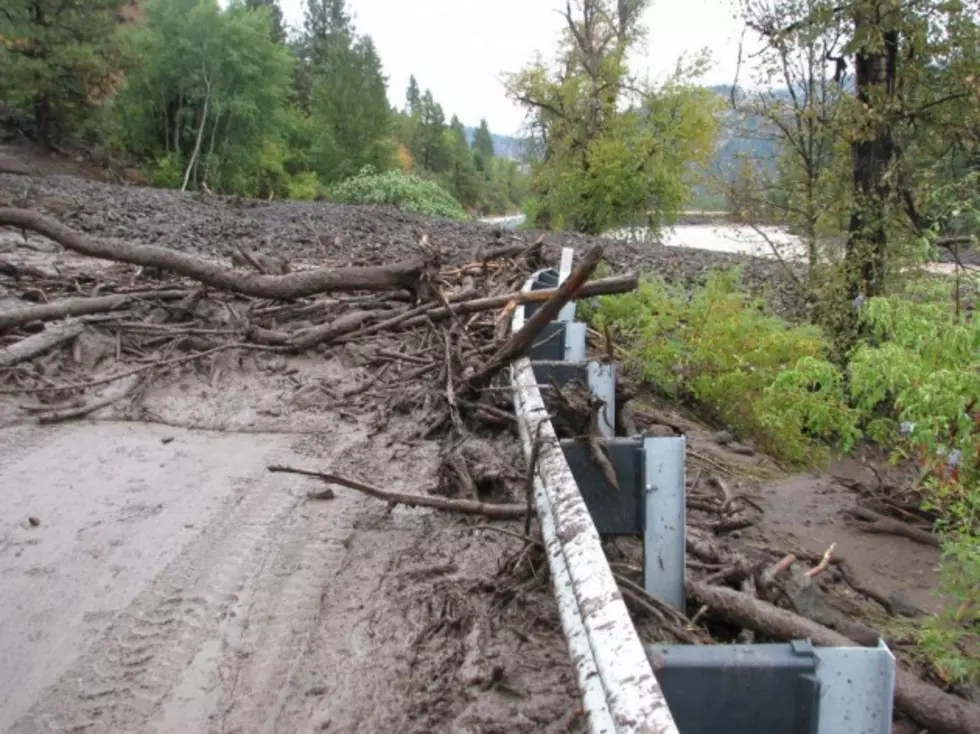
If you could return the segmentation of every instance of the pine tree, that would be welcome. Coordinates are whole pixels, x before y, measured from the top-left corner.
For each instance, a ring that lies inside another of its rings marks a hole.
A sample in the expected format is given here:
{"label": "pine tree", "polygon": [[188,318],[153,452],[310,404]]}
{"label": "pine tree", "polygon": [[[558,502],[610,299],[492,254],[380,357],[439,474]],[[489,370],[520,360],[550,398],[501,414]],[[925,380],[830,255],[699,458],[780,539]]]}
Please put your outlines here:
{"label": "pine tree", "polygon": [[490,159],[494,158],[494,146],[492,137],[485,118],[480,120],[480,124],[475,132],[472,145],[475,155],[475,161],[479,171],[488,172]]}
{"label": "pine tree", "polygon": [[4,0],[0,20],[0,90],[0,99],[19,116],[32,122],[34,135],[45,145],[57,138],[75,133],[88,114],[103,100],[113,94],[121,81],[116,17],[123,0],[78,0],[71,2],[56,0]]}
{"label": "pine tree", "polygon": [[482,184],[481,179],[474,163],[474,157],[467,141],[465,129],[458,117],[454,115],[446,132],[446,139],[449,152],[449,168],[447,172],[447,182],[449,190],[459,202],[469,209],[476,209],[481,204]]}
{"label": "pine tree", "polygon": [[321,61],[323,56],[328,53],[331,45],[350,47],[355,34],[352,18],[347,10],[345,0],[308,0],[304,20],[304,31],[315,61]]}
{"label": "pine tree", "polygon": [[423,168],[434,173],[441,173],[447,169],[449,164],[449,157],[444,134],[446,128],[444,111],[440,104],[436,103],[430,90],[427,89],[423,95],[421,101],[418,127],[414,138],[412,151],[416,160]]}
{"label": "pine tree", "polygon": [[421,103],[421,97],[418,83],[414,75],[410,75],[406,96],[406,108],[408,113],[414,117],[420,113]]}
{"label": "pine tree", "polygon": [[314,55],[312,68],[314,80],[311,105],[313,128],[318,133],[311,155],[314,168],[325,182],[334,182],[355,175],[366,165],[383,171],[392,165],[393,152],[386,142],[392,120],[381,61],[370,36],[354,37],[353,28],[340,0],[324,0],[321,6],[329,5],[328,24],[319,26],[319,38],[314,37],[313,42],[320,52]]}

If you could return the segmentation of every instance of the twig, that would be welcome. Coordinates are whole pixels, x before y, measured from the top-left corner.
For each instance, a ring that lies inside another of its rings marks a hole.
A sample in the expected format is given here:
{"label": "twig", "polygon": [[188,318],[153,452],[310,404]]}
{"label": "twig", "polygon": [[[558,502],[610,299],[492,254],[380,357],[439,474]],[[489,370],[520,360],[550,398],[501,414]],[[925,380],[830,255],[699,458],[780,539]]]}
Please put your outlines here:
{"label": "twig", "polygon": [[458,500],[391,492],[339,475],[279,465],[269,465],[267,471],[279,473],[289,473],[313,477],[327,483],[346,487],[385,501],[410,507],[423,507],[469,515],[479,515],[495,519],[513,519],[523,517],[526,511],[525,505],[501,504],[492,504],[467,500]]}
{"label": "twig", "polygon": [[834,541],[828,548],[823,555],[819,564],[806,572],[805,575],[808,578],[812,578],[826,570],[828,568],[836,548],[836,544]]}

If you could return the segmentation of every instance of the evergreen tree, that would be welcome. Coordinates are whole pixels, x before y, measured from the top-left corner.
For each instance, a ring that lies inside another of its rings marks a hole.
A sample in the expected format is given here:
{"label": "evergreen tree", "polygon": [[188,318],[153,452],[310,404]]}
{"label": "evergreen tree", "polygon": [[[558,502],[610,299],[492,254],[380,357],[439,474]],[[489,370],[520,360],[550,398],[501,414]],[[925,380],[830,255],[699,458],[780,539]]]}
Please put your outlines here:
{"label": "evergreen tree", "polygon": [[489,162],[494,156],[494,147],[493,140],[486,119],[481,119],[479,127],[476,129],[473,140],[473,148],[475,155],[476,166],[481,171],[487,171],[489,167]]}
{"label": "evergreen tree", "polygon": [[114,93],[121,80],[118,71],[121,65],[116,29],[121,0],[4,0],[0,23],[0,100],[23,119],[32,123],[34,136],[42,143],[49,144],[56,138],[73,135],[99,103]]}
{"label": "evergreen tree", "polygon": [[286,40],[286,33],[283,21],[283,13],[278,0],[245,0],[245,6],[251,9],[255,9],[266,8],[269,14],[269,18],[271,37],[274,42],[278,44],[284,44]]}
{"label": "evergreen tree", "polygon": [[305,36],[310,46],[315,62],[322,61],[324,56],[329,53],[331,45],[339,47],[349,47],[353,40],[355,32],[351,16],[347,10],[345,0],[308,0],[304,20]]}
{"label": "evergreen tree", "polygon": [[441,173],[447,169],[449,164],[449,157],[444,134],[446,128],[443,108],[434,99],[431,91],[427,89],[421,99],[418,128],[413,143],[412,152],[417,162],[428,171],[435,173]]}
{"label": "evergreen tree", "polygon": [[328,0],[335,13],[328,17],[341,25],[321,27],[320,55],[314,57],[314,82],[311,109],[314,129],[317,135],[311,155],[314,168],[324,182],[334,182],[355,175],[366,165],[382,171],[391,166],[393,153],[386,139],[390,131],[392,119],[386,91],[386,81],[379,56],[370,37],[364,36],[354,39],[353,30],[339,0]]}
{"label": "evergreen tree", "polygon": [[421,108],[421,97],[418,83],[414,75],[410,75],[406,96],[406,110],[413,117],[419,115]]}
{"label": "evergreen tree", "polygon": [[446,146],[448,150],[449,166],[446,177],[449,190],[459,202],[469,209],[477,208],[481,204],[482,183],[474,162],[474,157],[467,141],[464,127],[458,117],[454,115],[446,132]]}

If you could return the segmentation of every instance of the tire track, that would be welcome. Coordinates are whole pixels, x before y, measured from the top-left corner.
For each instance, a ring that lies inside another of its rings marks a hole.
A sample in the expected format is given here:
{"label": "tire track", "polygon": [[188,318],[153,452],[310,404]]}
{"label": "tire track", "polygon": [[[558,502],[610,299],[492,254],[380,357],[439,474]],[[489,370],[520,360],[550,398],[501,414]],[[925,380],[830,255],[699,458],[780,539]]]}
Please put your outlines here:
{"label": "tire track", "polygon": [[9,731],[13,734],[53,731],[128,732],[142,731],[174,683],[205,641],[214,636],[259,563],[275,545],[279,529],[301,500],[286,492],[279,483],[267,481],[247,481],[239,486],[221,516],[190,543],[154,582],[114,619],[105,633]]}

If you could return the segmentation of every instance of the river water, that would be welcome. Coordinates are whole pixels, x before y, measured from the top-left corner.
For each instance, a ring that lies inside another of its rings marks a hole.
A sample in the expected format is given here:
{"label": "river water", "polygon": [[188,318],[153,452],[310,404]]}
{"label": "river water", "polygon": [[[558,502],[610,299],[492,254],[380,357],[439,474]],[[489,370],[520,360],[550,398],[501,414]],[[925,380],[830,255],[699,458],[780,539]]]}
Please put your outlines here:
{"label": "river water", "polygon": [[[663,231],[660,244],[670,247],[682,247],[771,258],[775,257],[774,250],[786,261],[806,260],[806,248],[800,239],[781,228],[772,226],[754,227],[730,224],[681,224]],[[606,233],[606,237],[622,240],[649,241],[653,244],[645,227],[619,229]],[[481,221],[515,229],[524,221],[523,214],[517,216],[488,218]],[[926,266],[927,270],[938,273],[953,273],[954,267],[953,263],[932,263]]]}

